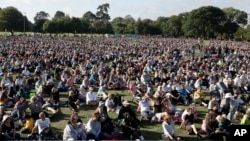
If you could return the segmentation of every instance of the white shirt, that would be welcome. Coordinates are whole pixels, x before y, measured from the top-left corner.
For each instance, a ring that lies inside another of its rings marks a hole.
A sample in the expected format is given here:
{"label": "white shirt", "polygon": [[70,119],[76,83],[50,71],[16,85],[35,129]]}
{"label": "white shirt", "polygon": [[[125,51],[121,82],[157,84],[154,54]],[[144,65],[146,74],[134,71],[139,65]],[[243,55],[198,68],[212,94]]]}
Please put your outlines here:
{"label": "white shirt", "polygon": [[140,109],[141,112],[150,111],[150,102],[149,101],[145,101],[145,102],[140,101],[139,103]]}
{"label": "white shirt", "polygon": [[45,118],[45,120],[41,120],[41,119],[36,120],[35,126],[38,126],[38,130],[39,134],[46,128],[48,128],[50,125],[50,119],[49,118]]}
{"label": "white shirt", "polygon": [[97,94],[94,92],[88,92],[86,95],[86,102],[92,101],[96,101],[97,99]]}
{"label": "white shirt", "polygon": [[170,134],[171,136],[175,134],[175,125],[173,121],[171,119],[170,123],[167,123],[165,120],[162,124],[162,126],[164,134],[165,135],[168,137]]}
{"label": "white shirt", "polygon": [[30,71],[28,70],[23,70],[22,73],[24,76],[29,76],[30,75]]}
{"label": "white shirt", "polygon": [[109,98],[105,101],[105,105],[109,111],[109,105],[114,105],[114,103],[113,99],[109,99]]}
{"label": "white shirt", "polygon": [[17,86],[21,86],[23,84],[23,80],[21,79],[16,79],[15,82],[16,87]]}

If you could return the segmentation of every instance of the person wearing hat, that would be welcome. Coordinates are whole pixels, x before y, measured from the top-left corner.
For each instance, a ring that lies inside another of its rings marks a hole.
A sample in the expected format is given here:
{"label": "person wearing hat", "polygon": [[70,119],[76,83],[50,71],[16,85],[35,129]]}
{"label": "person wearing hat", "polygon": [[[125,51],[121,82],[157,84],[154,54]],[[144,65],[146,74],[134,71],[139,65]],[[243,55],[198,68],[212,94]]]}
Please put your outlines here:
{"label": "person wearing hat", "polygon": [[238,107],[238,103],[233,99],[234,97],[231,93],[227,93],[223,96],[225,97],[221,100],[220,108],[221,106],[221,112],[225,114],[226,114],[228,119],[231,120],[233,119],[233,116]]}
{"label": "person wearing hat", "polygon": [[2,134],[4,139],[2,140],[21,140],[21,137],[19,133],[16,133],[15,127],[11,117],[8,115],[4,115],[2,121],[0,133]]}
{"label": "person wearing hat", "polygon": [[246,113],[241,120],[240,124],[243,125],[250,125],[250,109],[249,107],[246,111]]}
{"label": "person wearing hat", "polygon": [[130,103],[126,100],[124,101],[123,102],[118,114],[118,119],[121,120],[125,118],[127,114],[130,114],[131,117],[136,120],[137,123],[141,123],[140,122],[137,118],[136,114],[135,113],[130,106]]}
{"label": "person wearing hat", "polygon": [[86,97],[86,104],[89,105],[96,106],[98,104],[97,95],[94,91],[93,87],[90,87],[89,90],[89,92],[87,92]]}
{"label": "person wearing hat", "polygon": [[102,116],[100,117],[101,129],[100,137],[103,141],[104,140],[110,137],[114,136],[118,136],[119,134],[119,130],[116,128],[111,120],[111,119],[104,117],[106,116]]}

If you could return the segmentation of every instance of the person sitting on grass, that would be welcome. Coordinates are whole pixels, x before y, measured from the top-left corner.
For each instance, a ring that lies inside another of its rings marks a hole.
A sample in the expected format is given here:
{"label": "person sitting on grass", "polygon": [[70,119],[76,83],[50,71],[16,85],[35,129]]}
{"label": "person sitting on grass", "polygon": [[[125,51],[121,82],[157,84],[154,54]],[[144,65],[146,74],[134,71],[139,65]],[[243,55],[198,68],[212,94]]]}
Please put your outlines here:
{"label": "person sitting on grass", "polygon": [[21,140],[21,137],[19,133],[17,133],[15,128],[14,123],[12,119],[9,115],[4,115],[2,121],[0,129],[1,129],[0,132],[4,137],[3,139],[4,141],[13,140]]}
{"label": "person sitting on grass", "polygon": [[170,114],[166,114],[164,117],[162,124],[163,133],[162,138],[163,140],[168,141],[172,141],[177,140],[177,137],[175,131],[175,124],[173,120],[172,119],[172,118]]}
{"label": "person sitting on grass", "polygon": [[6,113],[7,112],[6,109],[5,104],[9,103],[8,102],[8,100],[7,91],[5,90],[1,90],[0,93],[0,121],[1,121],[3,117]]}
{"label": "person sitting on grass", "polygon": [[205,102],[204,98],[205,100],[204,94],[201,89],[201,87],[198,87],[194,93],[194,102],[196,103],[204,106],[207,107],[207,103],[205,103]]}
{"label": "person sitting on grass", "polygon": [[30,134],[31,133],[34,126],[34,122],[35,123],[32,117],[30,117],[32,116],[27,114],[24,116],[25,122],[25,123],[23,127],[21,129],[21,133],[24,134]]}
{"label": "person sitting on grass", "polygon": [[116,107],[115,108],[114,98],[113,100],[114,95],[112,94],[108,94],[108,97],[105,101],[105,105],[107,108],[108,112],[112,111],[113,112],[114,112]]}
{"label": "person sitting on grass", "polygon": [[29,110],[30,108],[31,114],[31,115],[34,120],[39,119],[39,113],[42,112],[42,105],[39,101],[38,103],[38,99],[37,96],[34,96],[30,98],[30,102],[28,106]]}
{"label": "person sitting on grass", "polygon": [[64,141],[71,140],[78,140],[77,124],[77,119],[76,119],[72,116],[71,116],[69,121],[68,123],[64,129],[63,135],[63,139]]}
{"label": "person sitting on grass", "polygon": [[99,115],[107,118],[110,118],[108,114],[107,107],[106,105],[105,107],[105,102],[101,101],[100,100],[97,108],[95,111],[95,112],[101,114]]}
{"label": "person sitting on grass", "polygon": [[25,99],[22,97],[20,97],[16,100],[18,101],[16,102],[14,107],[12,113],[11,113],[13,118],[16,120],[22,120],[23,119],[24,111],[27,105]]}
{"label": "person sitting on grass", "polygon": [[139,102],[137,110],[141,114],[142,118],[146,118],[147,120],[151,121],[151,120],[153,116],[153,114],[150,109],[151,104],[149,98],[150,97],[144,96],[143,96],[141,101]]}
{"label": "person sitting on grass", "polygon": [[93,87],[91,87],[90,86],[89,91],[86,95],[86,103],[87,105],[96,106],[98,103],[97,99],[97,95],[94,91]]}
{"label": "person sitting on grass", "polygon": [[51,123],[49,118],[46,118],[46,114],[44,112],[40,112],[39,115],[39,119],[36,120],[35,125],[33,128],[31,133],[29,135],[28,133],[28,138],[33,138],[34,136],[37,132],[38,130],[39,139],[44,140],[48,138],[53,138],[52,127],[51,128]]}
{"label": "person sitting on grass", "polygon": [[130,103],[126,100],[123,102],[118,114],[118,122],[124,120],[124,119],[128,113],[131,117],[132,118],[133,118],[139,125],[140,121],[137,117],[135,112],[134,112],[130,106]]}
{"label": "person sitting on grass", "polygon": [[100,138],[101,128],[101,124],[99,120],[100,114],[96,112],[94,113],[93,113],[91,117],[87,123],[87,140],[91,140],[89,139],[94,140],[92,139],[96,140],[99,140]]}
{"label": "person sitting on grass", "polygon": [[195,118],[191,107],[188,107],[186,110],[187,113],[184,115],[184,122],[183,120],[184,125],[184,129],[188,131],[188,135],[189,134],[195,133],[197,137],[198,138],[202,138],[202,137],[198,132],[196,127],[194,123],[194,120]]}
{"label": "person sitting on grass", "polygon": [[140,140],[144,140],[144,138],[141,133],[139,125],[130,115],[130,114],[127,113],[125,116],[124,120],[121,127],[122,127],[122,131],[124,136],[126,137],[130,137],[131,141],[132,140],[140,138]]}
{"label": "person sitting on grass", "polygon": [[249,107],[246,111],[246,113],[243,117],[240,122],[240,125],[250,125],[250,109]]}
{"label": "person sitting on grass", "polygon": [[116,128],[114,124],[111,120],[111,119],[104,117],[106,116],[102,116],[100,117],[101,127],[101,131],[100,135],[101,137],[99,138],[106,140],[104,139],[110,137],[114,136],[118,136],[119,135],[119,131],[117,127]]}
{"label": "person sitting on grass", "polygon": [[54,106],[55,103],[53,102],[55,101],[50,98],[48,98],[45,103],[45,104],[42,105],[42,109],[52,112],[52,114],[58,114],[60,112],[58,108],[56,110]]}
{"label": "person sitting on grass", "polygon": [[54,86],[51,90],[51,97],[52,99],[50,100],[53,100],[55,106],[59,107],[60,103],[59,105],[60,99],[60,97],[58,89],[55,87]]}
{"label": "person sitting on grass", "polygon": [[75,111],[75,112],[79,110],[80,106],[79,104],[80,104],[79,98],[78,100],[75,96],[75,93],[73,91],[69,91],[69,95],[68,100],[69,108],[74,111]]}

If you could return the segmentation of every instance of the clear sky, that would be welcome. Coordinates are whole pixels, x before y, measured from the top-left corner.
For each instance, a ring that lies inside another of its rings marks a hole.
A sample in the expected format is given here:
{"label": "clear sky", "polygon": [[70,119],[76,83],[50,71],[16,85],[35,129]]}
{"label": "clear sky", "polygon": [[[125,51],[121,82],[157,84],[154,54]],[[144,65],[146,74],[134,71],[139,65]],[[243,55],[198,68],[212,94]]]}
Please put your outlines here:
{"label": "clear sky", "polygon": [[17,8],[17,9],[25,14],[32,23],[34,18],[37,12],[42,11],[49,13],[50,17],[53,17],[56,11],[62,11],[72,17],[81,17],[85,12],[90,11],[96,13],[98,6],[105,3],[109,3],[110,5],[109,13],[111,17],[111,19],[115,17],[123,17],[127,15],[130,15],[136,19],[140,17],[143,19],[148,18],[154,20],[158,18],[156,17],[162,16],[167,17],[172,15],[176,15],[183,12],[188,12],[194,9],[202,6],[206,6],[210,5],[215,6],[220,8],[233,7],[237,9],[242,10],[250,14],[250,0],[0,0],[0,7],[4,8],[8,6],[13,6]]}

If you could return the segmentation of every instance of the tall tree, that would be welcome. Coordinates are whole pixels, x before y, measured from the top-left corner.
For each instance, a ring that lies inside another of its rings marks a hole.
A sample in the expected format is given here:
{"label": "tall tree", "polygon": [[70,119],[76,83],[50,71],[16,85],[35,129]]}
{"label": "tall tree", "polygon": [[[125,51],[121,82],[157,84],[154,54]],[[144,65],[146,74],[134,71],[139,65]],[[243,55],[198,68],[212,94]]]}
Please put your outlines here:
{"label": "tall tree", "polygon": [[209,6],[204,6],[197,9],[192,10],[188,15],[187,19],[184,24],[183,26],[183,30],[186,36],[199,37],[207,38],[212,36],[218,32],[221,32],[220,29],[223,28],[223,24],[225,21],[225,14],[222,10],[217,7]]}
{"label": "tall tree", "polygon": [[91,24],[96,21],[97,18],[95,14],[94,14],[90,11],[89,11],[85,13],[82,18],[84,20]]}
{"label": "tall tree", "polygon": [[126,23],[124,21],[122,17],[117,17],[113,19],[111,23],[113,28],[114,32],[118,34],[123,34],[126,27]]}
{"label": "tall tree", "polygon": [[178,37],[183,35],[182,26],[182,18],[183,17],[174,15],[170,17],[169,17],[168,21],[165,24],[163,29],[165,34],[167,34],[167,36],[174,37]]}
{"label": "tall tree", "polygon": [[55,16],[54,14],[54,19],[63,19],[61,18],[65,17],[65,13],[61,11],[56,11]]}
{"label": "tall tree", "polygon": [[227,19],[231,21],[232,22],[236,23],[240,25],[246,25],[248,21],[247,17],[248,19],[248,17],[247,13],[244,11],[239,10],[232,7],[228,7],[230,8],[224,8],[223,10],[226,15]]}
{"label": "tall tree", "polygon": [[1,30],[5,30],[12,31],[12,30],[17,31],[22,31],[24,30],[24,26],[25,22],[28,23],[26,20],[28,19],[19,11],[19,10],[14,7],[7,7],[0,10],[0,28]]}
{"label": "tall tree", "polygon": [[51,16],[49,14],[44,11],[39,11],[41,12],[37,12],[35,18],[34,16],[34,21],[37,22],[39,20],[46,20]]}
{"label": "tall tree", "polygon": [[224,37],[229,38],[233,38],[234,33],[237,31],[240,26],[245,26],[247,24],[248,18],[247,20],[248,16],[247,13],[231,7],[227,8],[224,8],[223,11],[224,12],[226,16],[226,20],[224,26],[224,32],[226,36]]}
{"label": "tall tree", "polygon": [[108,10],[110,7],[109,3],[104,3],[106,4],[99,5],[97,8],[96,17],[100,20],[109,21],[111,19],[109,13],[108,15]]}
{"label": "tall tree", "polygon": [[36,32],[43,32],[43,25],[46,21],[47,19],[48,21],[49,15],[49,14],[44,11],[39,11],[41,12],[37,12],[35,17],[34,18],[34,25],[33,30]]}

